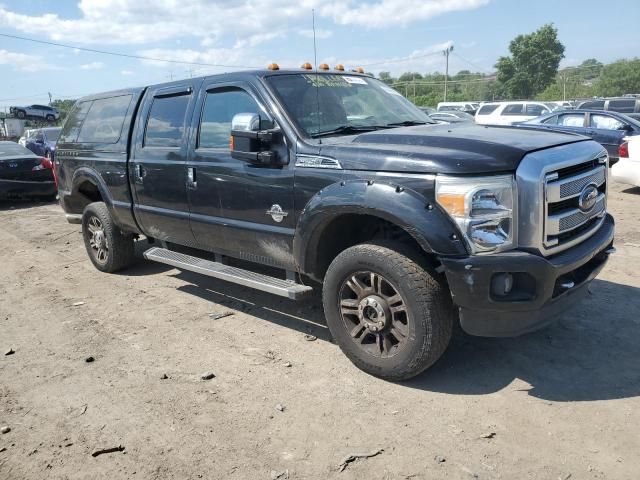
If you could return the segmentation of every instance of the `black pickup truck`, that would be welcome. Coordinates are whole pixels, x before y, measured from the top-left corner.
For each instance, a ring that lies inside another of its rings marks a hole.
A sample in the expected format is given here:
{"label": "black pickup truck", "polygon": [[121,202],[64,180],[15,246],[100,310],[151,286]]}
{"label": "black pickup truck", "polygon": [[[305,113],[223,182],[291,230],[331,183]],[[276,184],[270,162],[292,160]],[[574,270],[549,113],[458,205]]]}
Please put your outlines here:
{"label": "black pickup truck", "polygon": [[98,271],[114,272],[133,262],[135,242],[144,237],[149,245],[144,258],[298,300],[314,289],[321,289],[326,320],[335,341],[358,367],[381,378],[400,380],[414,376],[433,364],[446,350],[456,321],[472,336],[514,336],[542,327],[581,297],[613,251],[614,219],[606,212],[608,167],[606,151],[598,144],[578,135],[469,124],[435,124],[400,94],[367,74],[327,68],[283,70],[272,64],[269,69],[224,74],[96,95],[80,99],[69,115],[59,140],[55,164],[61,203],[69,222],[81,223],[88,255]]}

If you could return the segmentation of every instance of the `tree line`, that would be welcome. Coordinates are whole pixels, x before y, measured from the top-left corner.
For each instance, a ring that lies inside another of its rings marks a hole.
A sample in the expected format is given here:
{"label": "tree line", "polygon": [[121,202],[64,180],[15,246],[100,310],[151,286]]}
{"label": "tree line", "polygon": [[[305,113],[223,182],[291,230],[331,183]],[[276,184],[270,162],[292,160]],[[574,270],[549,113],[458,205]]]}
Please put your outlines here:
{"label": "tree line", "polygon": [[[587,59],[577,66],[559,69],[560,62],[564,56],[565,46],[559,41],[557,29],[550,23],[529,34],[519,35],[509,43],[509,55],[500,57],[495,65],[495,73],[464,70],[448,76],[447,101],[488,101],[524,99],[549,100],[578,99],[599,96],[617,96],[640,93],[640,58],[622,59],[606,65],[594,58]],[[379,73],[378,78],[394,88],[416,104],[422,106],[434,106],[443,100],[445,75],[439,72],[423,74],[418,72],[406,72],[396,78],[384,71]]]}

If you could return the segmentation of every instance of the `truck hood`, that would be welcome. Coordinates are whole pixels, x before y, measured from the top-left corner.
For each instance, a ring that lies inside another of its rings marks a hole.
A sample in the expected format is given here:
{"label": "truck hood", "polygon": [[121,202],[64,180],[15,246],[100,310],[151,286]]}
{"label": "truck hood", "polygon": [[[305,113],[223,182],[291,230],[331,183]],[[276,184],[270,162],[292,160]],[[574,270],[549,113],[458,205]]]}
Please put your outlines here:
{"label": "truck hood", "polygon": [[360,135],[322,138],[320,154],[337,159],[345,169],[416,173],[472,174],[514,171],[527,153],[555,146],[589,140],[579,135],[524,129],[512,127],[483,126],[460,123],[403,127],[364,133]]}

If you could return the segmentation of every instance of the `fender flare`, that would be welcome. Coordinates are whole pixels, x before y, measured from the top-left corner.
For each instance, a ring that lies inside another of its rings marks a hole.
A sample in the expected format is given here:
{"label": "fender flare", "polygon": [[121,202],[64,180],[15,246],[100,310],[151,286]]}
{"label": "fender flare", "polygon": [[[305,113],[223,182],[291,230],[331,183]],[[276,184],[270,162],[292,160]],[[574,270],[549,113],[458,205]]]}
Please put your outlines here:
{"label": "fender flare", "polygon": [[417,192],[392,183],[359,179],[335,183],[319,191],[305,206],[298,219],[293,245],[294,256],[297,264],[303,273],[314,272],[316,267],[314,252],[318,251],[320,240],[325,227],[341,215],[350,214],[359,214],[377,217],[398,226],[408,233],[421,247],[425,252],[440,255],[467,255],[466,248],[461,240],[452,238],[453,233],[457,235],[457,228],[449,217],[436,203]]}
{"label": "fender flare", "polygon": [[72,186],[71,195],[75,195],[79,194],[79,186],[86,181],[94,184],[98,189],[104,202],[111,213],[113,213],[113,201],[108,189],[102,177],[94,170],[88,167],[80,167],[74,171],[71,184]]}

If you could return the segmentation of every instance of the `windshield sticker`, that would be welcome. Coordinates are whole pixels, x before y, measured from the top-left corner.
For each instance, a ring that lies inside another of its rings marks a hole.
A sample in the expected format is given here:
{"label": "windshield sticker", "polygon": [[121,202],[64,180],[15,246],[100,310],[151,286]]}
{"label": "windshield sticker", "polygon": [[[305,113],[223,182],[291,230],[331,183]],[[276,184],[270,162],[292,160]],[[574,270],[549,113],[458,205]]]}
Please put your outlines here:
{"label": "windshield sticker", "polygon": [[385,86],[381,86],[382,90],[388,93],[400,96],[402,96],[402,94],[392,88]]}
{"label": "windshield sticker", "polygon": [[365,80],[359,77],[346,76],[342,76],[343,80],[350,84],[357,84],[366,85],[367,83]]}
{"label": "windshield sticker", "polygon": [[346,88],[351,87],[351,84],[347,83],[343,81],[341,76],[335,75],[320,75],[306,74],[302,76],[306,79],[306,81],[315,87],[333,87],[331,88],[339,87]]}

